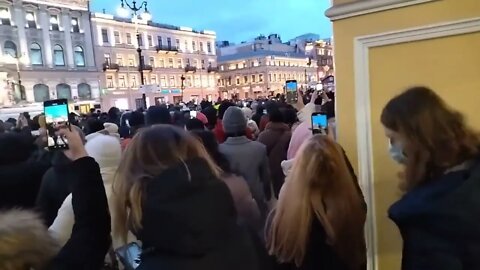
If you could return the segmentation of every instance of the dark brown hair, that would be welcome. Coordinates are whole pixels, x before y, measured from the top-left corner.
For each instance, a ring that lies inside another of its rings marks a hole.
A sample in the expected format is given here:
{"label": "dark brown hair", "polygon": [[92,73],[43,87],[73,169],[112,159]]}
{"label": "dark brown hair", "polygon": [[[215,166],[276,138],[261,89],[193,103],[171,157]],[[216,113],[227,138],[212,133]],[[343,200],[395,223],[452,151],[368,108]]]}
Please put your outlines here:
{"label": "dark brown hair", "polygon": [[431,89],[419,86],[411,88],[390,100],[383,110],[381,117],[382,124],[387,128],[403,135],[406,140],[405,151],[407,159],[404,190],[409,190],[422,183],[433,179],[443,173],[447,169],[466,161],[474,158],[479,154],[480,138],[479,134],[466,125],[463,114],[451,108]]}

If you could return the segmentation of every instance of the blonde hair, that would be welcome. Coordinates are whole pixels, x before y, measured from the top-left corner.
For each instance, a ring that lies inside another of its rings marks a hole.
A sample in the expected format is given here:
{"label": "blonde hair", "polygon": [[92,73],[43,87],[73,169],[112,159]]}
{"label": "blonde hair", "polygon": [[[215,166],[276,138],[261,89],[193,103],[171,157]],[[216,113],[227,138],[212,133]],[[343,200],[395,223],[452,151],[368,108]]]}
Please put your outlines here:
{"label": "blonde hair", "polygon": [[298,267],[302,264],[307,250],[312,224],[315,218],[320,222],[326,232],[327,242],[341,259],[354,270],[366,262],[366,249],[363,231],[366,214],[361,195],[355,185],[354,180],[347,166],[343,152],[339,145],[326,136],[318,135],[309,139],[302,147],[280,193],[277,207],[270,216],[271,222],[270,230],[266,234],[269,253],[276,256],[280,262],[294,262]]}
{"label": "blonde hair", "polygon": [[0,213],[0,270],[10,270],[43,269],[54,256],[56,255],[60,248],[53,238],[49,234],[38,215],[32,212],[21,210],[10,210],[5,212]]}
{"label": "blonde hair", "polygon": [[180,163],[192,158],[203,158],[207,163],[215,176],[220,177],[221,171],[215,163],[210,157],[202,144],[188,133],[176,127],[169,125],[156,125],[146,129],[140,130],[130,143],[125,151],[116,174],[113,186],[115,201],[116,216],[114,222],[112,231],[114,236],[126,241],[129,230],[137,231],[141,229],[143,194],[145,190],[146,184],[167,169]]}

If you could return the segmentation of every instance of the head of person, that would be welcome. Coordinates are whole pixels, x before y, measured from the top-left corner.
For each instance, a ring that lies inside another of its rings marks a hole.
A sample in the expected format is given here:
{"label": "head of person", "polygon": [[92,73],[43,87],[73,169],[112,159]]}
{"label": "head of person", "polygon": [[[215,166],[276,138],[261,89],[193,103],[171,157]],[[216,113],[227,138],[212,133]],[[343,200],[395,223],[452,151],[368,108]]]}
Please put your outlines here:
{"label": "head of person", "polygon": [[6,133],[0,134],[0,165],[7,165],[20,163],[26,161],[32,154],[36,150],[33,137],[28,134],[20,133],[12,133]]}
{"label": "head of person", "polygon": [[413,87],[390,100],[384,108],[380,118],[384,127],[386,136],[390,143],[390,153],[393,159],[405,166],[405,176],[400,186],[402,190],[407,191],[423,183],[434,179],[452,167],[479,156],[480,138],[479,134],[469,127],[461,113],[451,108],[431,89],[424,87]]}
{"label": "head of person", "polygon": [[225,133],[227,137],[238,137],[246,135],[247,124],[247,120],[244,115],[241,109],[235,106],[232,106],[227,109],[224,114],[222,122],[223,122],[223,128]]}
{"label": "head of person", "polygon": [[296,110],[292,107],[288,107],[282,110],[282,111],[284,122],[285,123],[291,127],[292,126],[299,121],[298,119]]}
{"label": "head of person", "polygon": [[353,177],[349,170],[340,146],[326,136],[316,135],[305,142],[297,156],[292,169],[285,182],[280,193],[277,207],[270,217],[271,223],[270,229],[267,233],[267,247],[271,255],[275,255],[281,262],[293,262],[298,266],[302,264],[308,248],[312,223],[315,219],[319,221],[326,234],[327,242],[341,259],[349,264],[349,269],[359,269],[366,261],[366,249],[364,237],[364,224],[366,216],[361,196],[355,186]]}
{"label": "head of person", "polygon": [[152,106],[148,108],[145,118],[146,126],[150,126],[158,124],[171,124],[172,122],[169,110],[164,106]]}
{"label": "head of person", "polygon": [[272,109],[268,112],[269,122],[276,123],[283,123],[284,121],[283,115],[279,109],[277,108],[273,109]]}
{"label": "head of person", "polygon": [[112,136],[105,135],[101,135],[97,136],[90,140],[85,144],[85,148],[89,156],[95,159],[95,161],[99,164],[100,168],[117,168],[120,162],[122,152],[120,143],[118,139]]}
{"label": "head of person", "polygon": [[218,111],[218,117],[219,119],[223,119],[225,113],[230,107],[235,106],[235,104],[229,101],[223,101],[220,105]]}
{"label": "head of person", "polygon": [[202,111],[202,112],[206,117],[208,121],[208,124],[206,124],[207,128],[210,129],[210,130],[215,128],[217,121],[217,110],[212,106],[210,106],[203,110]]}
{"label": "head of person", "polygon": [[90,134],[98,132],[102,130],[104,130],[104,122],[98,119],[94,118],[91,118],[87,120],[86,127],[86,134]]}
{"label": "head of person", "polygon": [[119,119],[121,113],[119,109],[116,107],[111,107],[108,112],[108,116],[109,120],[113,121],[117,121],[115,120]]}
{"label": "head of person", "polygon": [[226,173],[230,173],[231,171],[230,165],[228,161],[224,155],[219,151],[219,146],[216,138],[214,133],[210,131],[206,130],[191,130],[191,134],[198,139],[199,139],[211,157],[222,170],[222,171]]}
{"label": "head of person", "polygon": [[192,118],[192,119],[187,120],[186,124],[186,128],[188,131],[197,130],[204,130],[205,128],[204,124],[200,120],[196,118]]}
{"label": "head of person", "polygon": [[6,211],[0,213],[0,269],[5,270],[17,270],[40,269],[44,269],[60,248],[43,224],[42,220],[35,213],[27,211],[15,209]]}
{"label": "head of person", "polygon": [[131,113],[129,119],[129,123],[130,127],[134,128],[143,127],[145,124],[145,117],[143,113],[136,111],[135,111]]}
{"label": "head of person", "polygon": [[251,119],[253,115],[253,111],[248,107],[244,107],[243,106],[242,111],[247,119]]}
{"label": "head of person", "polygon": [[166,170],[179,164],[184,163],[190,159],[200,158],[206,161],[209,168],[215,176],[220,177],[221,171],[215,163],[210,157],[200,142],[189,133],[184,130],[172,125],[155,125],[150,128],[142,130],[134,136],[128,147],[124,152],[114,181],[113,190],[116,196],[116,201],[115,206],[117,214],[114,224],[114,230],[118,235],[116,236],[126,239],[128,230],[137,231],[142,228],[142,211],[143,193],[149,181],[159,181],[155,178]]}

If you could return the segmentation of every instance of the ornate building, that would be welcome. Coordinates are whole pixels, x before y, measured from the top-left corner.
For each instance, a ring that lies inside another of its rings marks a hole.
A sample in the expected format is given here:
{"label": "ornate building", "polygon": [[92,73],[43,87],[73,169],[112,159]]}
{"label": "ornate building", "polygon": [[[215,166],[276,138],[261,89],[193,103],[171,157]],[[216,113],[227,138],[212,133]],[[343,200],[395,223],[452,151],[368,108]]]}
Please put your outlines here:
{"label": "ornate building", "polygon": [[8,84],[0,90],[0,107],[38,105],[45,100],[59,98],[66,98],[72,101],[78,111],[86,111],[100,102],[99,79],[95,61],[88,5],[88,1],[84,0],[67,1],[53,0],[5,0],[0,2],[0,49],[1,53],[0,70],[6,77],[2,82]]}

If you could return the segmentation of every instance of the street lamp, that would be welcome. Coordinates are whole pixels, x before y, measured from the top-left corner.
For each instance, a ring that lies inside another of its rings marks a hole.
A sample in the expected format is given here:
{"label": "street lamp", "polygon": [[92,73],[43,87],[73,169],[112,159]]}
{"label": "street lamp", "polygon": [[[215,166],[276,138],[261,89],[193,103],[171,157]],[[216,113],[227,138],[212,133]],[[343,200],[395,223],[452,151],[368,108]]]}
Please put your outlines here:
{"label": "street lamp", "polygon": [[[137,8],[137,2],[134,0],[131,5],[128,2],[128,0],[121,0],[121,5],[117,11],[119,16],[126,17],[130,16],[130,11],[133,11],[133,16],[135,21],[136,29],[136,33],[138,46],[137,50],[139,58],[139,65],[138,70],[140,74],[141,85],[144,85],[145,80],[144,77],[144,61],[142,55],[142,50],[140,45],[141,43],[141,35],[138,29],[138,12],[144,8],[144,12],[140,16],[143,20],[148,21],[152,19],[152,15],[149,12],[147,6],[147,2],[143,1]],[[147,109],[146,95],[145,90],[142,94],[142,98],[143,104],[144,109]],[[131,10],[129,11],[126,7],[127,7]]]}
{"label": "street lamp", "polygon": [[186,79],[184,75],[182,73],[180,80],[181,78],[181,98],[182,100],[181,99],[182,103],[184,99],[184,92],[185,86],[184,82]]}
{"label": "street lamp", "polygon": [[307,67],[306,66],[305,71],[305,81],[306,89],[304,90],[308,90],[308,86],[309,80],[307,73],[307,68],[308,67],[309,68],[312,64],[312,58],[310,57],[308,57],[307,61]]}

